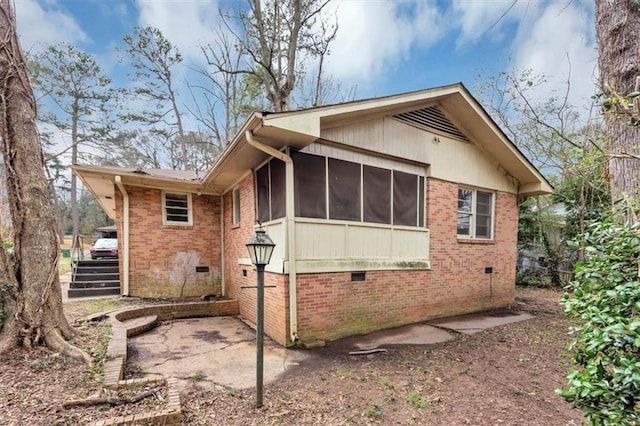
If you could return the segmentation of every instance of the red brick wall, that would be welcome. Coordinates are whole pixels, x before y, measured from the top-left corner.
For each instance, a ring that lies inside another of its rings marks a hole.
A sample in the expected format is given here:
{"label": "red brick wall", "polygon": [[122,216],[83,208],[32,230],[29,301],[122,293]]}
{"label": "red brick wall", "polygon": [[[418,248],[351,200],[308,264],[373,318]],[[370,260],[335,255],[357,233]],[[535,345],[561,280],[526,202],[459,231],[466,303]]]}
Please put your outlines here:
{"label": "red brick wall", "polygon": [[[249,255],[245,245],[254,233],[254,226],[256,222],[253,174],[249,175],[239,183],[241,210],[240,224],[232,225],[232,190],[224,195],[224,234],[225,244],[224,251],[226,296],[239,301],[240,314],[252,322],[256,323],[256,288],[242,288],[244,286],[255,286],[257,282],[257,277],[252,265],[244,265],[238,264],[238,259],[248,259]],[[265,310],[264,327],[265,333],[280,344],[286,344],[288,336],[288,276],[265,272],[265,286],[277,286],[273,288],[265,288]]]}
{"label": "red brick wall", "polygon": [[[407,271],[368,271],[364,282],[352,282],[350,273],[298,274],[298,331],[301,340],[322,339],[329,340],[434,318],[508,306],[513,302],[514,292],[517,229],[517,195],[497,192],[494,241],[459,241],[456,234],[457,212],[457,184],[429,178],[427,193],[427,216],[430,233],[430,250],[431,270]],[[493,267],[493,275],[485,274],[485,267]]]}
{"label": "red brick wall", "polygon": [[[146,297],[180,297],[182,290],[185,297],[221,293],[220,206],[220,197],[207,195],[192,194],[193,226],[178,226],[162,225],[162,196],[160,190],[137,187],[127,187],[130,204],[130,251],[129,294],[133,296]],[[122,196],[117,191],[116,204],[116,222],[119,238],[119,249],[122,254],[123,231]],[[195,272],[195,265],[209,267],[209,272]],[[121,283],[123,279],[123,267],[121,254],[120,270]]]}

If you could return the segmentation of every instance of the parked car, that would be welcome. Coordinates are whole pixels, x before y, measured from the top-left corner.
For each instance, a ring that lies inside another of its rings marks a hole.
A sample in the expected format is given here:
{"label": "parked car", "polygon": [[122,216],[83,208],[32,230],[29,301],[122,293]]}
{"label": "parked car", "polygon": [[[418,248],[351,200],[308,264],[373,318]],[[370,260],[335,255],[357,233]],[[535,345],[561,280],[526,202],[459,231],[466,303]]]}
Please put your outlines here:
{"label": "parked car", "polygon": [[91,259],[118,257],[118,240],[115,238],[98,238],[90,249]]}

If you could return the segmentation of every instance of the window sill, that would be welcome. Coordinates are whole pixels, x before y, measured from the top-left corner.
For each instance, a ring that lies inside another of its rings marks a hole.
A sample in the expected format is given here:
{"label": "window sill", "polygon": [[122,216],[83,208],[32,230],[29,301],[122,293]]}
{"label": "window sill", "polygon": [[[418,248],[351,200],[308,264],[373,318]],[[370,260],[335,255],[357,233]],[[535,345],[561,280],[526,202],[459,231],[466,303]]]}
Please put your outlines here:
{"label": "window sill", "polygon": [[163,227],[178,228],[193,227],[193,223],[163,223]]}
{"label": "window sill", "polygon": [[458,237],[457,241],[459,242],[457,243],[468,244],[480,244],[491,245],[495,244],[495,240],[493,239],[484,239],[464,238]]}
{"label": "window sill", "polygon": [[235,223],[237,224],[233,224],[231,225],[231,229],[233,229],[240,228],[241,224],[239,223]]}

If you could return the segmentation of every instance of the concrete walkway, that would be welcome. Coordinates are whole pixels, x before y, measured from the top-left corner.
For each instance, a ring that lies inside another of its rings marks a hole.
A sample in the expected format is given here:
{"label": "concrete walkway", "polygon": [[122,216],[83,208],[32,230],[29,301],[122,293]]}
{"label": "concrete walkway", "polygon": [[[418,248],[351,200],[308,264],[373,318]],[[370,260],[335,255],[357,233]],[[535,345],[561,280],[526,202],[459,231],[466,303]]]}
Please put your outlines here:
{"label": "concrete walkway", "polygon": [[[186,380],[198,380],[203,384],[213,386],[220,385],[241,389],[255,386],[256,362],[255,331],[239,320],[231,317],[211,317],[166,322],[153,330],[129,340],[128,368],[140,370],[150,376],[159,375],[181,379],[182,383]],[[482,330],[532,318],[529,314],[505,310],[448,318],[381,331],[362,336],[356,336],[328,343],[334,348],[347,352],[355,350],[366,350],[397,345],[425,345],[444,342],[453,338],[455,333],[473,334]],[[264,358],[264,383],[276,380],[282,373],[294,368],[306,359],[315,356],[314,351],[285,349],[265,337]]]}

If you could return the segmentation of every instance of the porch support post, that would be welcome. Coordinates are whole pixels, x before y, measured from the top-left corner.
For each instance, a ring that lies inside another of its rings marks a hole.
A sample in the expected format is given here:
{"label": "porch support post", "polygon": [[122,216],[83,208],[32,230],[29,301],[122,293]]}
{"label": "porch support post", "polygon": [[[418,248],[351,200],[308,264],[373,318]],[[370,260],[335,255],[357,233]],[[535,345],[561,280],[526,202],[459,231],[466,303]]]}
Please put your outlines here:
{"label": "porch support post", "polygon": [[129,296],[129,196],[122,182],[121,176],[117,175],[115,178],[115,182],[121,193],[123,198],[123,234],[122,238],[123,256],[123,286],[122,295]]}

